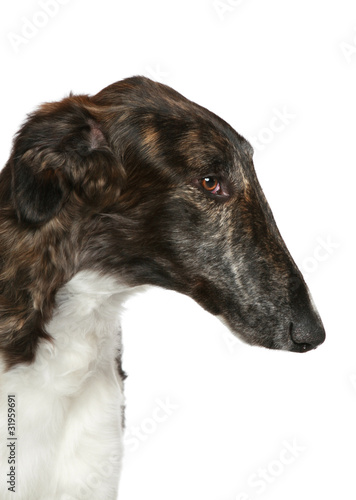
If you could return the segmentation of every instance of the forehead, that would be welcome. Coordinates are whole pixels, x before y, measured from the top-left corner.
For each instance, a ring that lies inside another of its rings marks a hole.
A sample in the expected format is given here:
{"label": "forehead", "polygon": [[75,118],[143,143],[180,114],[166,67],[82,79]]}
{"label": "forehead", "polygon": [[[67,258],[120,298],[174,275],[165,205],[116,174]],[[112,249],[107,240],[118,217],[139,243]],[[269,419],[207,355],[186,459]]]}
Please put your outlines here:
{"label": "forehead", "polygon": [[253,150],[249,143],[225,121],[207,109],[189,100],[171,88],[143,77],[134,77],[114,84],[104,89],[92,99],[94,103],[101,105],[104,114],[108,113],[108,121],[113,124],[110,134],[114,143],[120,146],[125,159],[137,174],[140,165],[147,173],[162,172],[169,175],[205,175],[222,172],[228,175],[242,169],[251,169]]}
{"label": "forehead", "polygon": [[141,119],[136,121],[139,125],[140,146],[145,156],[153,163],[158,162],[170,167],[175,172],[192,173],[203,176],[209,174],[223,172],[227,175],[239,164],[250,163],[253,152],[252,148],[246,140],[221,119],[209,111],[189,101],[177,102],[174,106],[145,110],[140,110]]}

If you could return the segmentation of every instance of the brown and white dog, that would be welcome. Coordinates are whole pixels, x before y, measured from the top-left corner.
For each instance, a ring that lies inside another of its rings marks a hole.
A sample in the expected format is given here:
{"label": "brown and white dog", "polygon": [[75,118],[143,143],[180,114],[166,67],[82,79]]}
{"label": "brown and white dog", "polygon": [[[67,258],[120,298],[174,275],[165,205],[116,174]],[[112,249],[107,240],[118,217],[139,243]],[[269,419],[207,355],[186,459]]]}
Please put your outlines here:
{"label": "brown and white dog", "polygon": [[[298,352],[308,351],[323,342],[325,333],[302,276],[283,242],[254,171],[251,145],[224,121],[206,109],[188,100],[170,88],[142,77],[134,77],[111,85],[93,97],[71,95],[60,102],[45,104],[30,116],[16,136],[10,158],[0,175],[0,403],[0,498],[23,500],[114,500],[117,496],[122,448],[123,376],[120,359],[120,306],[133,290],[142,285],[156,285],[188,295],[209,312],[221,318],[235,334],[250,344]],[[15,395],[17,440],[10,439],[8,419],[8,395]]]}

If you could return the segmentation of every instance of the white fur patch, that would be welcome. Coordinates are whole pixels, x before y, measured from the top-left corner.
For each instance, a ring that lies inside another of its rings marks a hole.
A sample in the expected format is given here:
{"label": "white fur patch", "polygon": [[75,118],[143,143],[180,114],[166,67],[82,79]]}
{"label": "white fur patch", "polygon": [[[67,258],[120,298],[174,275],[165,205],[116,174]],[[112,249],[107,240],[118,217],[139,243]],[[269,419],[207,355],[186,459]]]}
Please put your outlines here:
{"label": "white fur patch", "polygon": [[[30,365],[19,365],[7,372],[0,371],[0,500],[82,500],[116,500],[122,452],[122,431],[121,427],[123,403],[122,382],[118,374],[116,359],[121,348],[120,321],[120,308],[132,290],[123,288],[114,279],[92,272],[84,271],[79,273],[57,293],[54,317],[45,328],[53,339],[53,343],[44,341],[39,345],[34,363]],[[9,492],[6,474],[8,470],[7,427],[7,394],[16,394],[16,426],[18,439],[16,445],[16,494]]]}

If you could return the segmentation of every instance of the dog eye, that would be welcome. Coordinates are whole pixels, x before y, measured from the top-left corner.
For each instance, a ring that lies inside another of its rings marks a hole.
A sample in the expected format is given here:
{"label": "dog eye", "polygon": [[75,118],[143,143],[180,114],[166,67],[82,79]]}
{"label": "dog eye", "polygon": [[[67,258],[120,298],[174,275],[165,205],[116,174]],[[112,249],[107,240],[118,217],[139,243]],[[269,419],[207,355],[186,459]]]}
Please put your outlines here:
{"label": "dog eye", "polygon": [[219,182],[217,178],[215,177],[206,177],[201,180],[201,184],[204,189],[209,192],[213,194],[217,194],[221,191],[221,187]]}

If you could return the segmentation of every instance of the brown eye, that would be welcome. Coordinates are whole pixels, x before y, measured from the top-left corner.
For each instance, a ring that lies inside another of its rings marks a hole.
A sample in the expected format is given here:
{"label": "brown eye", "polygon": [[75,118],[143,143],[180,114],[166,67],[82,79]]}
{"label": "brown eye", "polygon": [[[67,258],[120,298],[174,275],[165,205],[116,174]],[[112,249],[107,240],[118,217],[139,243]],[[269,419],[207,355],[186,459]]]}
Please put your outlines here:
{"label": "brown eye", "polygon": [[220,184],[217,178],[213,177],[206,177],[201,180],[201,184],[203,188],[213,194],[217,194],[220,190]]}

